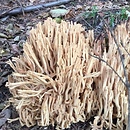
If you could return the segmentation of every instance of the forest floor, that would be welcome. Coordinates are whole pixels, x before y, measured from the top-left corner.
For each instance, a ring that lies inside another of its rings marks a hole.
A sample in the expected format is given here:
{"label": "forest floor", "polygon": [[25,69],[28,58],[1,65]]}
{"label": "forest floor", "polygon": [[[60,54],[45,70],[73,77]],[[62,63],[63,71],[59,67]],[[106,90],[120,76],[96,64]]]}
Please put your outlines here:
{"label": "forest floor", "polygon": [[[23,53],[23,45],[26,41],[26,40],[29,35],[29,31],[39,22],[43,22],[49,17],[53,17],[50,13],[51,10],[60,8],[64,9],[68,11],[65,15],[61,16],[57,19],[58,21],[62,19],[67,21],[71,21],[75,22],[80,23],[84,26],[86,31],[94,29],[95,33],[95,37],[99,36],[102,32],[103,29],[102,20],[105,20],[108,25],[113,29],[116,25],[126,21],[129,19],[130,15],[130,4],[128,1],[122,0],[118,1],[100,0],[93,0],[89,1],[85,0],[73,0],[63,5],[63,4],[57,6],[55,5],[52,7],[47,7],[42,9],[38,9],[34,11],[31,11],[27,13],[23,11],[22,14],[18,14],[8,15],[8,12],[17,7],[23,8],[32,5],[42,4],[50,2],[52,2],[52,0],[3,0],[5,1],[0,1],[0,113],[0,130],[55,130],[55,128],[51,126],[46,127],[34,126],[30,128],[28,128],[25,126],[21,126],[19,122],[20,121],[17,121],[10,123],[6,119],[9,118],[13,119],[18,117],[18,115],[14,107],[12,106],[7,107],[8,103],[9,98],[12,96],[9,91],[7,87],[5,87],[5,85],[8,80],[8,75],[12,74],[12,70],[10,67],[6,62],[13,57],[19,56],[19,55]],[[85,122],[81,122],[74,124],[72,124],[70,128],[67,130],[89,130],[89,124],[90,120]],[[7,15],[5,16],[1,15],[6,11]],[[7,108],[6,110],[5,108],[6,106]]]}

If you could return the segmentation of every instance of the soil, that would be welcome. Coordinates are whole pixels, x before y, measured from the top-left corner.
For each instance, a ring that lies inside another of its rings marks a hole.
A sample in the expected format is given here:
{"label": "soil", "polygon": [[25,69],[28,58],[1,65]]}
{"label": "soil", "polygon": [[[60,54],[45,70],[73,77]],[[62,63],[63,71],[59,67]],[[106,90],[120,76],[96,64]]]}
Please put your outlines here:
{"label": "soil", "polygon": [[[124,12],[127,10],[128,11],[130,16],[130,3],[127,2],[129,1],[121,0],[112,1],[104,0],[90,0],[92,1],[84,0],[74,0],[64,5],[55,6],[41,9],[39,10],[33,11],[26,13],[23,10],[23,13],[10,16],[2,17],[1,16],[1,14],[5,11],[9,11],[17,7],[25,7],[31,5],[36,5],[36,4],[52,2],[52,0],[3,0],[5,1],[0,1],[0,15],[1,19],[0,20],[0,111],[3,111],[4,108],[7,107],[9,99],[12,96],[8,89],[5,85],[8,79],[8,75],[12,74],[12,70],[10,67],[6,62],[12,58],[18,56],[23,53],[23,45],[29,35],[29,31],[39,22],[44,22],[44,20],[51,16],[49,12],[53,9],[60,8],[64,8],[70,11],[65,16],[59,17],[64,20],[76,22],[81,24],[85,27],[86,31],[93,29],[95,30],[95,38],[99,36],[102,33],[103,27],[101,24],[102,19],[104,18],[107,23],[113,28],[118,24],[127,20],[128,18]],[[55,130],[55,127],[50,126],[46,127],[34,126],[30,128],[28,128],[25,126],[21,126],[18,120],[11,123],[7,121],[1,126],[0,130]],[[93,119],[92,117],[89,121],[83,122],[79,122],[75,124],[72,124],[70,128],[65,130],[89,130],[91,129],[89,124]],[[9,109],[11,113],[10,118],[13,119],[18,117],[18,115],[14,107],[10,105],[8,108]],[[116,14],[118,13],[119,15]]]}

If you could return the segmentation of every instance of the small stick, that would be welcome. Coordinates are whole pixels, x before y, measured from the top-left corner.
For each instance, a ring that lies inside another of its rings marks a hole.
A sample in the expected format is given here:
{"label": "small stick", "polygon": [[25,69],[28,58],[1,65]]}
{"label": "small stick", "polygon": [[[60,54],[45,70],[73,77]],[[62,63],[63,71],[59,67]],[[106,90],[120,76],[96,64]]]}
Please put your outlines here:
{"label": "small stick", "polygon": [[27,13],[28,12],[35,11],[41,9],[47,8],[48,7],[57,6],[62,4],[66,4],[70,2],[72,0],[61,0],[57,1],[48,3],[41,4],[33,5],[25,7],[20,8],[22,7],[17,7],[10,10],[5,11],[0,14],[0,18],[7,17],[5,16],[10,16],[14,15],[21,14],[24,12]]}

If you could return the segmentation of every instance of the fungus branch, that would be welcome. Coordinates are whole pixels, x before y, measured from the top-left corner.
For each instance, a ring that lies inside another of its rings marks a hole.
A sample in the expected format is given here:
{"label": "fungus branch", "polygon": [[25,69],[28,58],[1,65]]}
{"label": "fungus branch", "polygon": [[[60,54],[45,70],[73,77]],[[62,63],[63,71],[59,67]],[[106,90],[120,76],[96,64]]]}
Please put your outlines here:
{"label": "fungus branch", "polygon": [[103,21],[110,32],[112,37],[113,37],[115,43],[117,47],[117,49],[119,53],[120,59],[123,67],[125,80],[127,80],[125,82],[125,86],[128,87],[127,85],[130,84],[128,82],[128,78],[125,67],[124,62],[123,56],[122,56],[120,48],[114,35],[112,31],[108,25],[105,21],[104,19]]}
{"label": "fungus branch", "polygon": [[[121,51],[119,47],[119,43],[117,43],[117,41],[112,31],[106,22],[104,21],[105,24],[109,30],[111,34],[111,36],[112,36],[117,47],[117,49],[119,53],[121,62],[123,67],[125,80],[125,86],[127,87],[128,91],[128,130],[130,130],[130,83],[128,79],[128,75],[127,75],[124,63],[124,59],[121,53]],[[127,53],[129,55],[128,51],[125,49],[125,50]],[[123,48],[125,48],[123,45],[122,43]],[[122,79],[121,81],[123,81]]]}
{"label": "fungus branch", "polygon": [[103,62],[106,63],[106,65],[110,67],[119,78],[122,82],[125,86],[126,84],[123,80],[122,78],[111,65],[108,64],[108,62],[107,62],[103,59],[95,55],[93,55],[89,53],[89,55],[97,59],[98,59]]}
{"label": "fungus branch", "polygon": [[[115,44],[116,44],[118,53],[119,53],[120,59],[123,69],[123,70],[125,81],[123,79],[116,71],[108,62],[101,58],[97,56],[90,54],[89,55],[97,59],[98,59],[103,62],[107,64],[106,65],[110,68],[111,68],[112,72],[113,70],[114,72],[119,78],[126,87],[128,91],[128,129],[130,129],[130,84],[128,79],[128,75],[125,68],[124,60],[125,60],[122,54],[122,52],[120,48],[119,43],[118,43],[114,33],[113,32],[110,28],[108,24],[106,23],[104,19],[102,21],[105,23],[104,26],[105,24],[110,33],[113,39]],[[129,57],[130,55],[128,51],[124,46],[122,42],[121,45],[123,49],[124,47],[124,49],[128,55]]]}

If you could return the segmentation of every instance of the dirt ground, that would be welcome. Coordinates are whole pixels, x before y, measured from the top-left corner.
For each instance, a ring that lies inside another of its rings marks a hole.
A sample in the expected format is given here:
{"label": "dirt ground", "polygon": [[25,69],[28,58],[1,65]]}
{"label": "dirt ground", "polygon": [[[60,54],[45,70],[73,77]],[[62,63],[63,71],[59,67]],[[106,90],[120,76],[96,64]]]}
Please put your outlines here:
{"label": "dirt ground", "polygon": [[[23,11],[22,14],[6,15],[4,18],[2,15],[5,11],[7,12],[17,7],[23,8],[32,5],[42,4],[50,2],[53,2],[50,0],[3,0],[5,1],[0,1],[0,111],[4,111],[2,110],[9,105],[8,101],[11,96],[12,96],[9,91],[7,87],[5,87],[5,85],[8,79],[8,75],[12,74],[12,70],[10,67],[6,62],[13,57],[17,56],[23,53],[22,47],[26,40],[29,35],[29,31],[39,22],[42,22],[49,17],[52,17],[49,12],[53,9],[62,8],[69,10],[69,12],[64,16],[63,16],[59,18],[67,21],[71,21],[75,22],[80,23],[85,27],[86,31],[90,29],[94,29],[95,31],[95,37],[96,37],[102,32],[103,26],[102,24],[101,26],[101,19],[104,18],[109,25],[113,28],[119,23],[128,19],[128,16],[126,16],[126,11],[128,12],[130,17],[130,4],[127,2],[129,1],[121,0],[110,1],[106,0],[90,0],[92,1],[84,0],[74,0],[66,4],[62,4],[58,6],[49,7],[41,9],[38,9],[34,11],[31,11],[27,13]],[[11,119],[17,118],[19,116],[18,115],[14,107],[10,105],[8,108],[9,111],[4,115],[0,114],[0,126],[1,126],[0,130],[55,130],[55,128],[51,126],[46,127],[34,126],[30,128],[28,128],[25,126],[21,126],[19,122],[20,121],[15,121],[11,123],[10,123],[4,119],[7,122],[2,124],[1,121],[6,114],[8,114]],[[70,128],[66,130],[87,130],[91,129],[89,126],[89,122],[93,120],[93,119],[88,120],[90,121],[75,123],[77,124],[72,124]],[[90,11],[87,15],[86,11]],[[116,14],[118,13],[119,15]]]}

